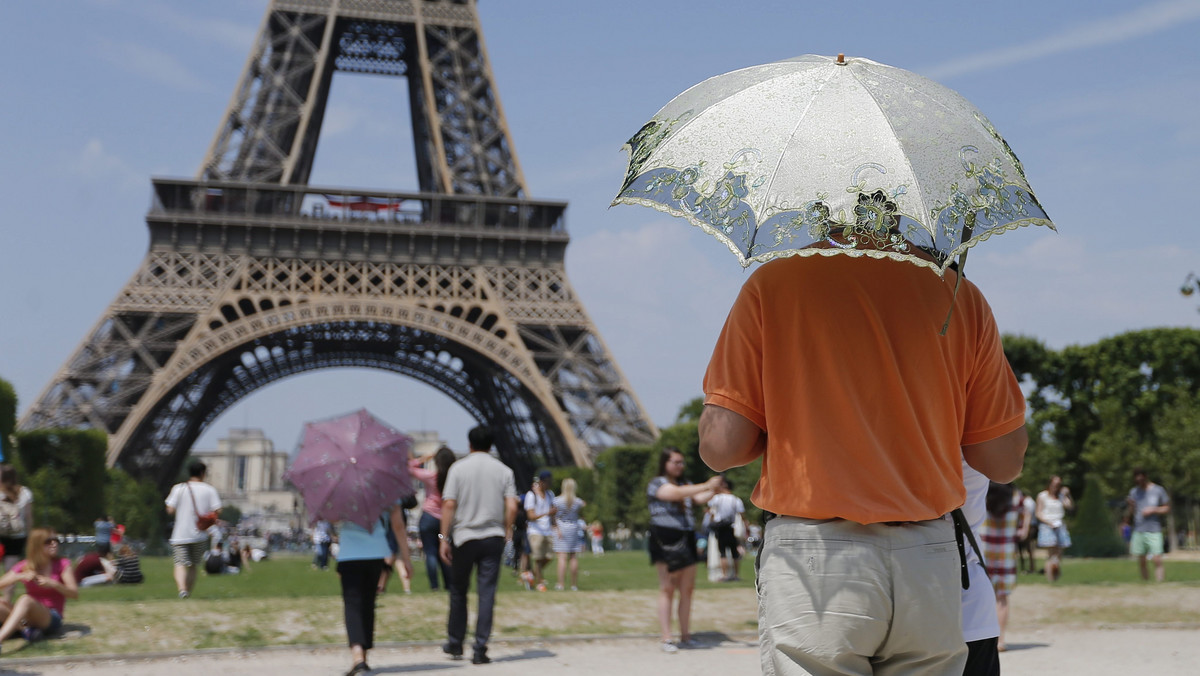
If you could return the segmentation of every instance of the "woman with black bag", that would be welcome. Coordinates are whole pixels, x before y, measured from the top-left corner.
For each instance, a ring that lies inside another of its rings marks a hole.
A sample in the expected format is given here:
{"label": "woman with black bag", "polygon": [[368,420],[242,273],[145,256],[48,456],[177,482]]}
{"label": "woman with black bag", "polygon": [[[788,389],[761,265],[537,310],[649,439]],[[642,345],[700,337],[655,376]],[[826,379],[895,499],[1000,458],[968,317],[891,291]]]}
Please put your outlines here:
{"label": "woman with black bag", "polygon": [[[658,573],[660,588],[658,611],[663,652],[676,653],[680,647],[693,647],[689,624],[691,602],[695,581],[695,565],[697,561],[696,539],[692,509],[694,504],[705,504],[711,499],[721,477],[715,476],[703,484],[690,484],[683,479],[685,460],[683,454],[675,447],[665,447],[660,456],[657,474],[648,484],[647,493],[650,521],[649,553]],[[670,619],[675,591],[679,591],[678,616],[681,641],[677,644],[672,641]]]}

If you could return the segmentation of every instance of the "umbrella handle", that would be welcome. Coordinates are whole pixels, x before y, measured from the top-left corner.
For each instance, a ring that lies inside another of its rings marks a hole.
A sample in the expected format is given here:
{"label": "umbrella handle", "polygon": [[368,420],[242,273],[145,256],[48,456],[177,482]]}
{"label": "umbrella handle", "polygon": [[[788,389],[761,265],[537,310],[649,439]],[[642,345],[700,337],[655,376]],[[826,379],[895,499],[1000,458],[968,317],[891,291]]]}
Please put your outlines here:
{"label": "umbrella handle", "polygon": [[[953,290],[951,302],[944,324],[938,335],[945,336],[954,311],[956,297],[958,292],[959,286],[964,275],[965,266],[965,262],[970,249],[966,248],[959,256],[958,267],[956,274],[956,282]],[[968,241],[972,233],[975,220],[975,212],[966,213],[962,239],[962,243]]]}

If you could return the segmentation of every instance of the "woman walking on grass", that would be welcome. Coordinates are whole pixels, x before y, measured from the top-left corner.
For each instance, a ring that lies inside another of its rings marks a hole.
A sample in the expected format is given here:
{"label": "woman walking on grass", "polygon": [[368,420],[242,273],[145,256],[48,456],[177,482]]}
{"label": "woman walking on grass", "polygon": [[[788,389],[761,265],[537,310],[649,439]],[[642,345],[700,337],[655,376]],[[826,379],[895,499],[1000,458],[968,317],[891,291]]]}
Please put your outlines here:
{"label": "woman walking on grass", "polygon": [[391,551],[386,534],[390,528],[396,537],[399,550],[398,565],[402,565],[410,577],[412,572],[401,504],[397,503],[378,517],[371,530],[350,522],[340,522],[339,527],[339,547],[337,567],[342,593],[345,623],[353,666],[346,674],[352,676],[370,671],[367,661],[367,653],[373,646],[376,601],[380,579]]}
{"label": "woman walking on grass", "polygon": [[561,485],[561,494],[555,498],[555,505],[557,509],[553,549],[557,556],[557,583],[555,589],[561,591],[564,587],[565,573],[569,562],[571,581],[570,589],[577,592],[578,570],[578,555],[584,548],[584,533],[580,523],[579,513],[586,503],[576,497],[577,483],[573,478],[565,478]]}
{"label": "woman walking on grass", "polygon": [[[411,475],[423,482],[425,495],[418,527],[430,588],[435,591],[440,588],[448,590],[451,572],[450,567],[440,560],[438,553],[439,544],[440,524],[442,513],[442,493],[450,466],[455,462],[456,456],[450,448],[442,446],[435,453],[410,460],[409,466]],[[431,470],[423,467],[432,458],[436,469]],[[440,569],[442,584],[439,588],[438,573]]]}
{"label": "woman walking on grass", "polygon": [[78,598],[78,587],[69,560],[59,555],[59,539],[50,529],[38,528],[29,532],[25,559],[19,562],[0,579],[0,589],[10,589],[20,582],[24,584],[26,593],[13,604],[0,601],[0,642],[20,631],[28,642],[33,642],[45,636],[59,633],[62,627],[66,598]]}
{"label": "woman walking on grass", "polygon": [[1067,512],[1075,508],[1069,489],[1063,485],[1060,476],[1053,476],[1050,480],[1047,489],[1037,494],[1035,513],[1038,523],[1038,546],[1047,549],[1048,557],[1045,566],[1045,573],[1048,581],[1055,582],[1061,574],[1061,559],[1063,551],[1071,546],[1071,538],[1064,521]]}
{"label": "woman walking on grass", "polygon": [[[677,653],[679,646],[692,647],[693,643],[690,631],[690,609],[695,580],[695,565],[697,561],[696,539],[692,509],[694,503],[705,504],[713,496],[721,476],[715,476],[703,484],[694,485],[684,481],[685,460],[683,454],[675,447],[667,447],[661,452],[656,477],[649,482],[647,492],[650,520],[650,536],[648,544],[651,561],[657,569],[660,587],[658,603],[658,615],[661,631],[662,650],[669,653]],[[680,631],[680,641],[678,645],[672,641],[671,626],[671,609],[676,591],[680,594],[677,612]]]}
{"label": "woman walking on grass", "polygon": [[1022,510],[1023,495],[1014,485],[990,482],[986,498],[987,515],[980,531],[980,542],[985,560],[985,566],[994,591],[999,629],[997,651],[1002,652],[1006,651],[1005,635],[1009,613],[1008,599],[1017,582],[1017,544],[1028,529]]}

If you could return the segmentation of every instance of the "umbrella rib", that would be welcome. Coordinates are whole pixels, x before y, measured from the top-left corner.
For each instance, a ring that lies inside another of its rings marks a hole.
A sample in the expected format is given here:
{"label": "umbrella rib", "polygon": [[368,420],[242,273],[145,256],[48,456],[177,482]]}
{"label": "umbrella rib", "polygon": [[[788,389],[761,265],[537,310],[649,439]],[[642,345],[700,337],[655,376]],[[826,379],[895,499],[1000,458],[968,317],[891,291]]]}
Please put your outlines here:
{"label": "umbrella rib", "polygon": [[[759,87],[766,86],[779,77],[786,77],[795,73],[789,72],[753,83],[746,87],[729,93],[722,97],[705,104],[705,107],[691,118],[680,125],[673,135],[678,135],[699,119],[725,101],[732,98],[741,96]],[[704,84],[710,80],[736,73],[772,66],[777,64],[760,64],[710,78],[686,90],[675,98],[681,98],[688,92]]]}
{"label": "umbrella rib", "polygon": [[[912,87],[916,91],[923,95],[926,100],[938,106],[948,113],[954,112],[939,99],[916,87],[913,83],[900,81],[885,72],[871,70],[872,74],[876,76],[904,86]],[[920,194],[920,201],[922,209],[922,219],[916,221],[922,225],[926,225],[923,220],[931,211],[927,202],[924,189],[919,186]],[[906,153],[902,153],[905,162],[913,176],[917,176]],[[895,136],[896,131],[889,118],[885,114],[883,118]],[[927,232],[936,237],[935,229],[931,223],[927,226]],[[879,108],[879,103],[870,89],[864,88]]]}
{"label": "umbrella rib", "polygon": [[[807,105],[794,126],[788,137],[783,143],[783,148],[786,149],[797,134],[807,115],[811,109],[817,97],[833,78],[836,73],[836,68],[843,67],[834,65],[829,74],[821,84],[811,96]],[[779,157],[773,169],[763,192],[764,195],[769,195],[775,178],[778,176],[779,169],[787,152],[780,152]],[[756,226],[754,236],[756,237],[758,228]],[[753,237],[750,245],[753,246]]]}

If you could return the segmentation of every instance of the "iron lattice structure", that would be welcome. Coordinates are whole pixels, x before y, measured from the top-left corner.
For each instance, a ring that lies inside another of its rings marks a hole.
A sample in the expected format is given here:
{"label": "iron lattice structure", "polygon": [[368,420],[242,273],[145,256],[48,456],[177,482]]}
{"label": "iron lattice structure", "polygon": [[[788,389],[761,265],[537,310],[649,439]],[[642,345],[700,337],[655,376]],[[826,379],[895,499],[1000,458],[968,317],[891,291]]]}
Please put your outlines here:
{"label": "iron lattice structure", "polygon": [[[564,269],[566,203],[529,199],[493,82],[473,0],[273,0],[238,85],[196,180],[153,179],[149,249],[142,265],[24,417],[20,428],[91,427],[110,433],[109,463],[169,485],[195,440],[222,411],[259,388],[293,374],[329,367],[372,367],[404,374],[439,389],[497,431],[497,449],[522,478],[544,465],[589,464],[596,451],[614,444],[649,442],[658,434],[572,289]],[[412,194],[307,186],[332,77],[335,70],[405,77],[408,87],[420,190]]]}

